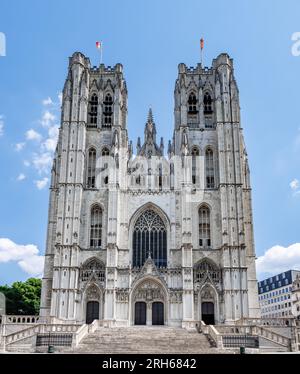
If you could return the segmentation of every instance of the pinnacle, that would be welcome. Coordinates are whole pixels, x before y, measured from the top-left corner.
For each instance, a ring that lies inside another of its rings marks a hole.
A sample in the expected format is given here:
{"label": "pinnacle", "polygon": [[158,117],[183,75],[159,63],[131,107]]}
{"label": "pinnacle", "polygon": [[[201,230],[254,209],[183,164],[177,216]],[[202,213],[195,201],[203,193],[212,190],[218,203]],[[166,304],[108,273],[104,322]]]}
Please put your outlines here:
{"label": "pinnacle", "polygon": [[148,120],[146,121],[150,122],[153,122],[153,116],[152,109],[150,106],[148,113]]}

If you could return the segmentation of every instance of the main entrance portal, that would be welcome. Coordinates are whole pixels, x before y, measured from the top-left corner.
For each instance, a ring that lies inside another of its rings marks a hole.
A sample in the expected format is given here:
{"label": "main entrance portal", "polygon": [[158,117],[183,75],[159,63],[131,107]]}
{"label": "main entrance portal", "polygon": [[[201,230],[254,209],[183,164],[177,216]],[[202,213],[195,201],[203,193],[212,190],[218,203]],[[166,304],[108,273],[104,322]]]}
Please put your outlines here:
{"label": "main entrance portal", "polygon": [[[132,323],[136,325],[145,325],[149,326],[154,325],[163,325],[168,323],[167,319],[165,315],[166,301],[166,294],[164,290],[163,285],[159,282],[152,279],[146,278],[133,290],[132,299],[132,309],[131,309],[134,314],[132,319]],[[150,269],[151,271],[151,266],[155,266],[152,259],[148,259]],[[147,271],[149,275],[149,271],[147,270]]]}

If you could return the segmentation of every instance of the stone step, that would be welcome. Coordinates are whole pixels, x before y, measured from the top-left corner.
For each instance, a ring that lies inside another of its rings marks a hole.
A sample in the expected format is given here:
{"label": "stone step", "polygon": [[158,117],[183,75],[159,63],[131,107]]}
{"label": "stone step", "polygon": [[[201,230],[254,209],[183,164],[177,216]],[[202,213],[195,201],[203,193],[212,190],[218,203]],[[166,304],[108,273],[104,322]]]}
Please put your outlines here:
{"label": "stone step", "polygon": [[180,354],[184,353],[188,354],[197,353],[220,353],[217,349],[211,347],[207,339],[203,334],[199,334],[196,330],[187,330],[182,328],[162,326],[158,327],[150,326],[132,326],[134,327],[114,328],[108,328],[100,327],[93,333],[89,333],[74,350],[74,353],[108,353],[112,354],[117,353],[121,354],[132,353],[144,353],[165,354],[169,353]]}

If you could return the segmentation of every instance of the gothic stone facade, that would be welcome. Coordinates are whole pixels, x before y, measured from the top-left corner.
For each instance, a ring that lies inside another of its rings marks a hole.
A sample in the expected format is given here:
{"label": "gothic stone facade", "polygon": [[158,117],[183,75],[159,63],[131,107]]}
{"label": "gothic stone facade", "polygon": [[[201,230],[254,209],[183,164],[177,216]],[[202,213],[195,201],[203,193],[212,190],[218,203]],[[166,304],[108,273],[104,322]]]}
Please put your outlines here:
{"label": "gothic stone facade", "polygon": [[60,132],[52,170],[45,266],[42,291],[41,315],[84,323],[99,319],[112,326],[125,326],[137,324],[163,324],[186,327],[203,320],[208,323],[228,323],[242,317],[259,317],[252,218],[251,195],[248,161],[240,123],[239,91],[234,77],[233,60],[223,53],[213,60],[211,68],[203,68],[200,63],[194,68],[187,68],[185,64],[179,64],[174,94],[175,102],[174,116],[175,120],[173,136],[165,153],[163,139],[156,143],[156,126],[150,109],[146,123],[143,144],[138,137],[136,156],[127,133],[127,92],[122,65],[91,67],[89,59],[77,52],[70,58],[67,78],[64,86]]}

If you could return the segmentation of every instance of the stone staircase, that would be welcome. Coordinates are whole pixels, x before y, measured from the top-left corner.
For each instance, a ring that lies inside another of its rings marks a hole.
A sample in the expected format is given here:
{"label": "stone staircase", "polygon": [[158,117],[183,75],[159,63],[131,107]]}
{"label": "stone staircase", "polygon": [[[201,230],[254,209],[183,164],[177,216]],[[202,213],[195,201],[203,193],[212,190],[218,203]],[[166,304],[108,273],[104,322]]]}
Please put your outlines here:
{"label": "stone staircase", "polygon": [[125,354],[129,353],[138,354],[190,354],[213,353],[231,353],[215,348],[211,347],[210,343],[205,335],[199,333],[195,330],[190,331],[182,328],[163,326],[133,326],[126,328],[110,328],[100,327],[94,332],[87,335],[73,351],[75,353],[92,353],[115,354]]}

